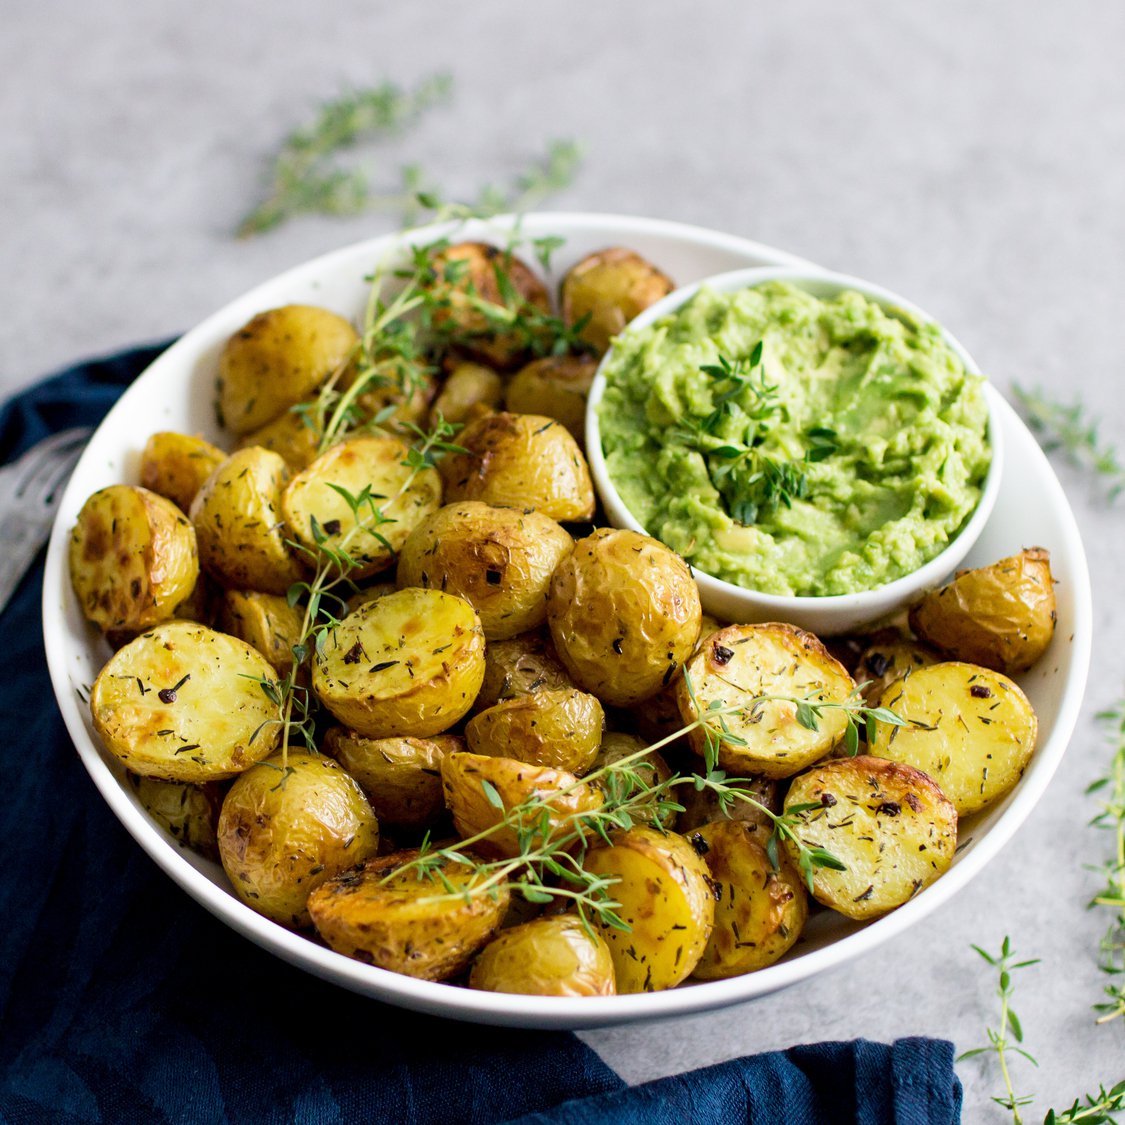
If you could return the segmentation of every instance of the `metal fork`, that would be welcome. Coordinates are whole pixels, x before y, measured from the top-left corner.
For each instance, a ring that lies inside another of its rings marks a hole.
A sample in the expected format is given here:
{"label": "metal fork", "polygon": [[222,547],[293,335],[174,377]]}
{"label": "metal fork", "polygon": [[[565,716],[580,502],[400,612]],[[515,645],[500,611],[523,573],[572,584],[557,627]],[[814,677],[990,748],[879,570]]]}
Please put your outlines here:
{"label": "metal fork", "polygon": [[76,428],[57,433],[36,444],[15,461],[0,469],[0,613],[4,609],[23,576],[48,536],[64,487],[91,432],[90,428]]}

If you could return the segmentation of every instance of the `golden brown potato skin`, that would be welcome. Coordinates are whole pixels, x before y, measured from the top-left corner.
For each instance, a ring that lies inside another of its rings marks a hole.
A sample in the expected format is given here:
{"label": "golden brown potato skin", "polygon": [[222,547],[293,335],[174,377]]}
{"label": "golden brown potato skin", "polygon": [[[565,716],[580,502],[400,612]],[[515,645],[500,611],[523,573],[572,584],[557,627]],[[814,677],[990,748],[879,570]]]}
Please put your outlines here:
{"label": "golden brown potato skin", "polygon": [[957,660],[977,664],[1011,675],[1027,670],[1044,654],[1053,636],[1057,617],[1055,593],[1048,552],[1042,548],[1032,548],[988,566],[960,572],[950,584],[928,594],[910,610],[910,627],[922,638]]}
{"label": "golden brown potato skin", "polygon": [[586,520],[594,514],[595,498],[588,465],[575,440],[563,425],[545,416],[498,412],[471,421],[457,436],[456,443],[468,452],[448,454],[439,464],[446,502],[477,500],[497,506],[535,509],[558,521]]}
{"label": "golden brown potato skin", "polygon": [[693,785],[677,786],[676,799],[684,808],[676,820],[676,830],[689,838],[693,832],[710,823],[731,821],[745,824],[755,839],[764,845],[773,831],[773,820],[757,806],[764,806],[774,813],[781,813],[781,801],[778,782],[764,777],[749,778],[745,784],[731,787],[750,796],[758,804],[753,804],[746,800],[734,799],[725,811],[712,790],[696,790]]}
{"label": "golden brown potato skin", "polygon": [[450,372],[430,408],[429,422],[432,429],[440,420],[450,423],[462,424],[471,419],[478,410],[488,411],[499,406],[503,399],[504,390],[502,377],[491,368],[464,360],[456,364]]}
{"label": "golden brown potato skin", "polygon": [[865,703],[875,708],[887,688],[893,683],[921,668],[937,662],[940,658],[934,650],[923,644],[902,637],[898,639],[873,644],[866,647],[860,657],[854,673],[855,680],[861,685]]}
{"label": "golden brown potato skin", "polygon": [[685,562],[657,540],[629,530],[600,529],[576,544],[573,552],[559,565],[552,579],[548,601],[548,622],[558,655],[577,684],[612,706],[631,706],[653,696],[674,677],[691,652],[700,631],[701,611],[698,589]]}
{"label": "golden brown potato skin", "polygon": [[608,947],[601,937],[588,933],[576,916],[565,915],[538,919],[505,930],[482,950],[474,963],[469,980],[470,987],[494,992],[569,997],[615,995],[614,965]]}
{"label": "golden brown potato skin", "polygon": [[559,660],[548,635],[543,631],[531,631],[509,639],[489,642],[486,647],[484,680],[473,706],[473,711],[480,711],[502,700],[525,694],[574,686],[572,681]]}
{"label": "golden brown potato skin", "polygon": [[303,622],[303,611],[295,606],[290,606],[287,599],[281,596],[253,591],[226,590],[222,597],[219,615],[219,624],[223,632],[243,640],[265,656],[280,674],[286,674],[292,666],[294,659],[293,648],[300,640]]}
{"label": "golden brown potato skin", "polygon": [[307,904],[317,931],[333,950],[363,962],[420,979],[443,980],[463,972],[476,952],[497,933],[511,897],[505,885],[473,894],[473,886],[480,878],[464,865],[447,862],[439,872],[460,894],[449,895],[441,881],[418,876],[414,870],[397,870],[418,857],[419,852],[407,850],[368,860],[361,868],[344,872],[314,891]]}
{"label": "golden brown potato skin", "polygon": [[176,608],[193,593],[199,573],[197,539],[191,523],[172,502],[147,489],[115,484],[92,494],[82,507],[68,545],[71,581],[85,617],[104,631],[115,630],[134,633],[171,617]]}
{"label": "golden brown potato skin", "polygon": [[590,317],[579,335],[601,355],[608,349],[611,338],[619,334],[633,317],[672,291],[674,283],[651,263],[635,252],[624,248],[612,247],[590,254],[570,269],[562,281],[560,295],[563,320],[572,327],[588,315]]}
{"label": "golden brown potato skin", "polygon": [[290,748],[285,758],[279,753],[250,769],[235,781],[223,802],[218,831],[220,858],[237,896],[260,913],[286,926],[307,926],[310,920],[306,904],[310,891],[340,872],[376,854],[379,836],[377,820],[359,785],[332,759]]}
{"label": "golden brown potato skin", "polygon": [[300,472],[318,456],[321,433],[310,414],[297,411],[291,408],[272,421],[244,435],[238,442],[238,449],[258,446],[280,455],[293,473]]}
{"label": "golden brown potato skin", "polygon": [[315,390],[324,380],[347,363],[359,340],[351,323],[328,310],[314,306],[290,305],[259,313],[231,337],[220,356],[216,391],[220,424],[241,436],[274,420]]}
{"label": "golden brown potato skin", "polygon": [[142,486],[172,501],[183,512],[187,512],[196,493],[213,470],[226,459],[227,454],[201,437],[166,431],[150,435],[142,452],[140,472],[140,482]]}
{"label": "golden brown potato skin", "polygon": [[438,589],[466,599],[478,613],[487,640],[503,640],[542,625],[547,619],[547,590],[557,565],[573,548],[573,538],[554,520],[540,512],[494,507],[475,500],[445,505],[416,526],[400,551],[397,575],[398,585]]}
{"label": "golden brown potato skin", "polygon": [[148,778],[128,772],[128,779],[147,813],[183,847],[189,848],[209,859],[218,861],[217,827],[223,796],[222,787],[216,783],[192,784]]}
{"label": "golden brown potato skin", "polygon": [[564,425],[580,446],[584,446],[585,417],[587,397],[598,365],[596,360],[588,356],[563,355],[544,357],[533,361],[522,368],[511,378],[505,393],[505,408],[514,413],[544,415],[555,419]]}

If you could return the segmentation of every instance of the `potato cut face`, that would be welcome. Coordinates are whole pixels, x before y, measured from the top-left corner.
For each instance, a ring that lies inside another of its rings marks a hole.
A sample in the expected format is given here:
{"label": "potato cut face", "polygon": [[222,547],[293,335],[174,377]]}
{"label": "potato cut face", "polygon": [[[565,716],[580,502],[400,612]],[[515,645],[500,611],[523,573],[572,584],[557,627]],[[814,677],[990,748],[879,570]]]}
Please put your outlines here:
{"label": "potato cut face", "polygon": [[286,926],[299,927],[311,924],[306,904],[310,892],[333,876],[376,854],[380,835],[377,820],[359,785],[332,759],[290,748],[284,758],[280,753],[248,770],[234,783],[223,802],[218,829],[220,859],[238,897],[260,913]]}
{"label": "potato cut face", "polygon": [[[812,769],[793,780],[784,807],[798,818],[796,833],[803,845],[825,849],[845,865],[843,872],[822,867],[814,872],[812,892],[817,901],[849,917],[862,920],[878,916],[905,902],[944,873],[952,862],[957,840],[957,811],[935,782],[916,768],[878,758],[860,757],[830,761]],[[787,839],[784,845],[794,866],[799,864],[798,849]]]}
{"label": "potato cut face", "polygon": [[293,646],[300,641],[304,614],[300,608],[290,605],[283,596],[252,591],[228,590],[223,593],[219,619],[222,630],[245,641],[267,658],[278,673],[286,674],[294,662]]}
{"label": "potato cut face", "polygon": [[156,433],[149,437],[142,453],[140,472],[140,481],[142,486],[172,501],[184,514],[188,511],[196,493],[210,474],[226,459],[227,454],[201,437],[166,431]]}
{"label": "potato cut face", "polygon": [[1023,691],[1003,674],[972,664],[949,662],[924,667],[886,689],[881,702],[908,724],[899,728],[880,722],[870,754],[916,767],[932,777],[962,816],[987,808],[1011,789],[1021,777],[1033,754],[1037,736],[1037,716]]}
{"label": "potato cut face", "polygon": [[688,840],[673,833],[665,834],[647,827],[635,827],[614,837],[613,846],[598,846],[587,853],[584,865],[589,872],[619,880],[608,889],[611,897],[622,905],[615,912],[631,928],[627,933],[598,920],[595,924],[612,951],[618,993],[650,992],[674,987],[691,975],[703,953],[713,927],[715,901],[706,866]]}
{"label": "potato cut face", "polygon": [[614,968],[609,948],[599,936],[588,932],[574,915],[540,918],[505,930],[482,950],[474,963],[469,980],[470,987],[487,991],[550,996],[604,996],[616,994]]}
{"label": "potato cut face", "polygon": [[753,826],[737,821],[718,821],[705,824],[691,840],[702,852],[710,872],[716,900],[714,929],[694,974],[698,979],[722,979],[761,969],[781,958],[796,942],[808,916],[807,891],[799,875],[784,857],[775,872],[764,845],[769,836],[755,832]]}
{"label": "potato cut face", "polygon": [[426,980],[444,980],[465,970],[474,954],[497,933],[510,899],[508,889],[502,885],[473,893],[473,887],[482,880],[469,866],[447,861],[439,872],[454,890],[451,895],[435,871],[434,877],[420,876],[414,869],[397,870],[418,857],[418,851],[402,851],[367,861],[362,868],[345,872],[313,891],[308,903],[314,925],[331,948],[344,955],[396,972]]}
{"label": "potato cut face", "polygon": [[397,574],[398,585],[437,589],[465,598],[478,611],[487,640],[504,640],[544,624],[547,616],[547,593],[555,568],[573,549],[573,538],[554,520],[538,512],[494,507],[474,500],[446,505],[419,523],[401,548]]}
{"label": "potato cut face", "polygon": [[170,617],[178,606],[192,594],[200,572],[196,534],[188,518],[170,501],[145,488],[114,484],[91,495],[81,509],[69,543],[69,566],[72,583],[85,617],[103,630],[139,631]]}
{"label": "potato cut face", "polygon": [[90,703],[94,724],[107,749],[132,771],[143,776],[195,783],[234,776],[271,753],[280,736],[279,709],[264,692],[262,683],[275,684],[277,676],[269,661],[246,643],[193,622],[175,620],[158,625],[121,648],[102,669],[91,691]]}
{"label": "potato cut face", "polygon": [[318,697],[341,723],[373,739],[403,735],[425,738],[448,729],[467,713],[480,687],[484,672],[484,638],[479,619],[467,601],[438,591],[412,588],[389,594],[359,607],[330,632],[322,649],[313,658],[313,687]]}
{"label": "potato cut face", "polygon": [[[815,636],[788,624],[768,623],[757,625],[733,625],[713,633],[685,665],[685,678],[678,686],[678,702],[685,724],[698,718],[696,704],[705,713],[715,705],[741,708],[724,717],[732,738],[722,732],[716,719],[710,724],[720,737],[718,759],[722,768],[738,776],[753,774],[771,778],[789,777],[828,754],[845,734],[847,719],[843,711],[833,708],[822,711],[815,731],[798,722],[796,700],[839,704],[847,701],[855,686],[850,676]],[[697,728],[688,736],[694,750],[703,755],[706,735]]]}

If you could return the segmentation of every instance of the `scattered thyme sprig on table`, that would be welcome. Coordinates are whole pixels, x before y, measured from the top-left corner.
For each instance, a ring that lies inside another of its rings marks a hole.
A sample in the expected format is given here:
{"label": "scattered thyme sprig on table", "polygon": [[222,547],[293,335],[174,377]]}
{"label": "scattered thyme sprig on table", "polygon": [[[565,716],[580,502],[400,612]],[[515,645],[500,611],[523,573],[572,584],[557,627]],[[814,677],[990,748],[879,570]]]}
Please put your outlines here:
{"label": "scattered thyme sprig on table", "polygon": [[1113,502],[1125,489],[1125,463],[1114,446],[1102,440],[1098,432],[1097,422],[1089,418],[1085,406],[1080,402],[1064,405],[1048,398],[1042,392],[1029,390],[1014,384],[1013,392],[1032,429],[1048,452],[1058,449],[1064,450],[1073,462],[1094,472],[1106,485],[1108,498]]}

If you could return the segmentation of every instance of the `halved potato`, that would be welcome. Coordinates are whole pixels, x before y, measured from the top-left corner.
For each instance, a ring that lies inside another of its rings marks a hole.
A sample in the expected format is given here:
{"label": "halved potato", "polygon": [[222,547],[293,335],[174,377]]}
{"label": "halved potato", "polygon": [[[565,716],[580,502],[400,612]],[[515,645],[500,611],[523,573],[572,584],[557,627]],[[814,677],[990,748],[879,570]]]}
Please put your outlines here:
{"label": "halved potato", "polygon": [[112,485],[93,494],[84,503],[70,537],[69,566],[72,583],[84,615],[103,630],[139,631],[171,617],[176,608],[193,593],[200,569],[195,531],[183,513],[172,502],[147,489],[124,485]]}
{"label": "halved potato", "polygon": [[376,854],[379,835],[377,820],[359,785],[331,758],[291,749],[256,765],[236,780],[223,802],[218,831],[220,858],[237,896],[261,914],[290,927],[308,926],[310,919],[306,904],[310,892],[333,876]]}
{"label": "halved potato", "polygon": [[550,690],[575,686],[559,660],[549,637],[540,631],[532,631],[509,639],[488,642],[486,647],[485,674],[481,689],[473,706],[473,711],[480,711],[502,700],[542,690]]}
{"label": "halved potato", "polygon": [[244,435],[238,442],[238,448],[258,446],[276,453],[282,457],[292,472],[300,472],[318,456],[321,433],[310,410],[301,410],[290,408],[272,421]]}
{"label": "halved potato", "polygon": [[449,861],[439,864],[432,875],[421,874],[414,868],[401,869],[419,856],[418,850],[397,852],[366,861],[363,867],[342,873],[314,891],[308,901],[309,912],[320,935],[334,951],[379,967],[424,980],[443,980],[463,972],[475,954],[498,930],[511,896],[505,884],[474,891],[482,879],[471,866]]}
{"label": "halved potato", "polygon": [[146,812],[182,846],[193,850],[209,859],[218,860],[217,826],[223,797],[222,787],[216,783],[207,783],[200,785],[144,777],[128,772],[128,778]]}
{"label": "halved potato", "polygon": [[244,642],[192,622],[176,620],[157,625],[116,652],[100,672],[91,691],[90,704],[94,725],[106,748],[129,769],[143,776],[198,783],[233,776],[270,754],[280,735],[279,707],[269,699],[262,685],[275,685],[277,674],[266,658]]}
{"label": "halved potato", "polygon": [[[687,724],[716,707],[737,709],[725,714],[726,732],[718,716],[707,722],[718,741],[718,763],[723,769],[740,776],[751,774],[772,778],[789,777],[828,754],[843,737],[848,717],[837,707],[822,710],[815,730],[798,722],[798,702],[840,704],[847,702],[855,683],[816,637],[792,625],[774,623],[751,625],[733,625],[711,634],[702,648],[688,661],[678,690],[681,715]],[[706,733],[698,727],[688,735],[693,749],[704,754]]]}
{"label": "halved potato", "polygon": [[142,486],[171,500],[183,512],[187,512],[195,495],[206,479],[226,458],[227,454],[201,437],[165,431],[152,434],[146,443],[141,455],[140,482]]}
{"label": "halved potato", "polygon": [[611,949],[618,993],[648,992],[675,987],[691,974],[702,956],[713,927],[715,899],[706,865],[687,840],[673,833],[663,833],[647,827],[636,827],[613,836],[613,844],[594,847],[585,855],[584,868],[591,873],[616,880],[607,892],[620,905],[615,912],[630,929],[625,932],[596,917],[592,919]]}
{"label": "halved potato", "polygon": [[464,501],[445,505],[419,523],[402,546],[397,571],[398,585],[434,588],[465,598],[477,610],[487,640],[504,640],[545,623],[547,614],[547,593],[551,578],[560,561],[574,548],[571,536],[553,519],[539,512],[494,507],[477,501]]}
{"label": "halved potato", "polygon": [[445,731],[467,713],[480,687],[484,672],[484,637],[477,615],[468,601],[434,590],[408,588],[361,605],[329,633],[326,642],[314,655],[312,683],[317,696],[340,722],[368,738],[383,738],[401,735],[423,738]]}
{"label": "halved potato", "polygon": [[1037,717],[1027,697],[1017,684],[1002,674],[977,665],[951,662],[926,666],[886,688],[880,703],[906,722],[901,728],[879,721],[870,754],[916,767],[932,777],[963,817],[991,805],[1015,785],[1031,759],[1037,736]]}
{"label": "halved potato", "polygon": [[460,425],[471,419],[475,411],[482,408],[486,411],[499,406],[503,398],[503,382],[500,375],[491,368],[466,361],[457,363],[450,372],[437,396],[431,405],[429,419],[432,428],[439,420]]}
{"label": "halved potato", "polygon": [[[855,919],[870,919],[901,905],[947,870],[955,852],[957,837],[957,811],[933,779],[916,768],[874,757],[863,756],[826,762],[795,778],[785,799],[785,810],[797,819],[796,835],[803,845],[827,850],[844,865],[844,871],[822,866],[814,871],[812,892],[817,901]],[[793,865],[799,865],[799,850],[792,839],[785,839],[785,848]]]}
{"label": "halved potato", "polygon": [[872,644],[865,648],[859,659],[854,675],[855,680],[861,685],[865,703],[875,708],[888,686],[923,667],[937,662],[940,658],[932,649],[918,642],[901,637],[897,639]]}
{"label": "halved potato", "polygon": [[506,929],[483,949],[476,959],[469,977],[469,987],[496,992],[557,996],[603,996],[615,994],[613,961],[607,944],[572,915],[538,919]]}
{"label": "halved potato", "polygon": [[277,595],[251,591],[226,590],[223,594],[218,622],[223,631],[245,641],[265,656],[280,674],[286,674],[293,665],[294,658],[293,647],[300,642],[303,623],[303,611],[296,606],[291,606],[286,598]]}
{"label": "halved potato", "polygon": [[580,446],[584,446],[585,417],[587,397],[598,365],[596,360],[589,356],[562,355],[544,357],[533,361],[522,368],[513,377],[505,390],[505,408],[517,414],[534,414],[554,418],[565,426]]}

